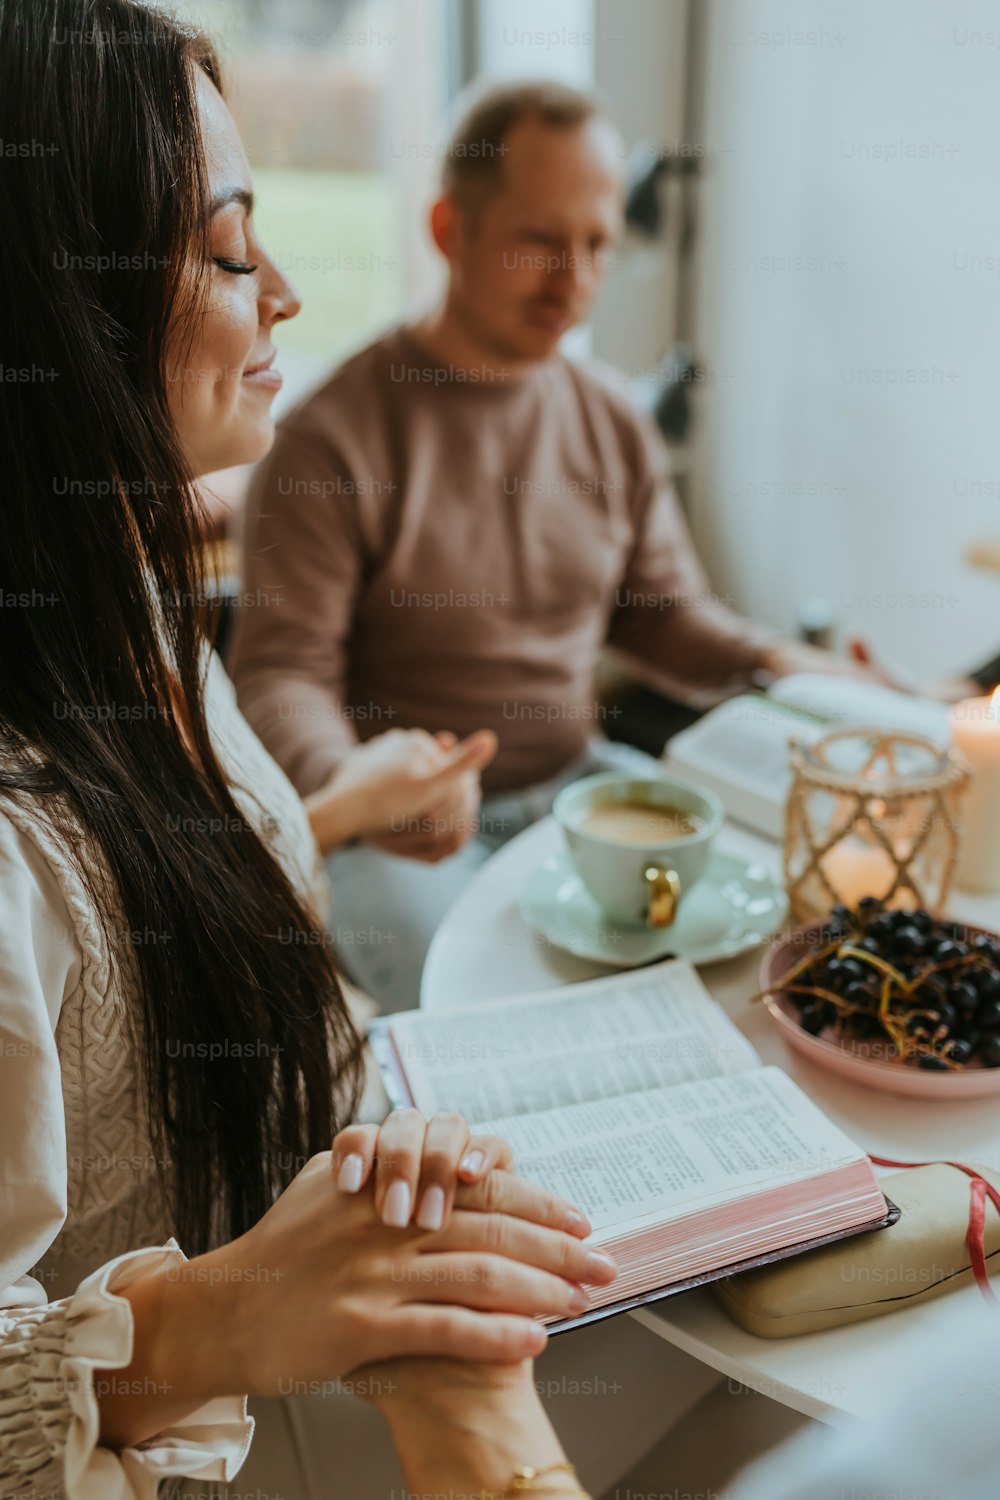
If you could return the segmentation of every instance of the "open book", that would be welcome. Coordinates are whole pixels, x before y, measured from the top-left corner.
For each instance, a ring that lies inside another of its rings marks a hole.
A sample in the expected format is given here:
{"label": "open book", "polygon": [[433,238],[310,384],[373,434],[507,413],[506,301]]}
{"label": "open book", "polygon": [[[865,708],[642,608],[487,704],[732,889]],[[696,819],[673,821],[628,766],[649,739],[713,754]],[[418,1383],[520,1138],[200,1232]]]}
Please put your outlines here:
{"label": "open book", "polygon": [[592,1242],[605,1248],[619,1263],[620,1277],[609,1289],[590,1288],[592,1306],[582,1317],[552,1324],[556,1331],[889,1222],[898,1216],[884,1198],[869,1159],[777,1068],[763,1067],[756,1052],[709,995],[692,968],[675,960],[548,992],[437,1012],[409,1012],[375,1021],[370,1038],[393,1105],[462,1112],[479,1130],[504,1136],[511,1143],[519,1172],[580,1206],[592,1220]]}
{"label": "open book", "polygon": [[793,738],[804,744],[812,743],[838,725],[849,723],[920,734],[945,747],[950,737],[947,707],[937,702],[905,695],[873,683],[818,673],[799,673],[776,681],[765,694],[745,694],[721,703],[687,729],[673,736],[666,746],[667,768],[718,792],[730,816],[773,839],[783,835],[785,805],[791,781],[789,743]]}

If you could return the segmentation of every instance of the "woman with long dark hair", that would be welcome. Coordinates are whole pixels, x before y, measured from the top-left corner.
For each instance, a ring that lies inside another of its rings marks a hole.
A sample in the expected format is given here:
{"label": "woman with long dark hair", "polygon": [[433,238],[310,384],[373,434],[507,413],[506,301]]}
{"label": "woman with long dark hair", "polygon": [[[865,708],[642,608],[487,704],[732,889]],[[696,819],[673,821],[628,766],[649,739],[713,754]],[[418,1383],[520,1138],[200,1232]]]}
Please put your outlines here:
{"label": "woman with long dark hair", "polygon": [[[483,1138],[470,1172],[464,1121],[391,1116],[381,1134],[355,1126],[330,1149],[359,1095],[360,1049],[328,945],[307,940],[317,929],[314,840],[302,804],[239,716],[228,681],[202,634],[195,477],[263,454],[272,440],[272,325],[298,311],[296,297],[254,235],[250,177],[208,43],[135,0],[0,0],[0,455],[4,476],[0,523],[3,648],[0,732],[0,1493],[88,1500],[153,1495],[163,1475],[232,1479],[251,1438],[242,1392],[261,1397],[309,1395],[373,1360],[409,1354],[520,1361],[545,1343],[534,1317],[582,1306],[581,1281],[610,1280],[614,1268],[586,1251],[584,1218],[506,1172],[502,1144]],[[316,1492],[290,1400],[274,1490],[291,1499]]]}

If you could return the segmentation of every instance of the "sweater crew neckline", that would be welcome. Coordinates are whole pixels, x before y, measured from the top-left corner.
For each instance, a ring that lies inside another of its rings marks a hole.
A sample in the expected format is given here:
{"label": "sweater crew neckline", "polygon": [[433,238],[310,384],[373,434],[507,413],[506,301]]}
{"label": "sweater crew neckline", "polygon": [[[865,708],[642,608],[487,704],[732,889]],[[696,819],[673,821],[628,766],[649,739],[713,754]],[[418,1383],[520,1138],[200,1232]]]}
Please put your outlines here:
{"label": "sweater crew neckline", "polygon": [[399,324],[394,331],[395,339],[401,347],[406,362],[405,373],[400,374],[398,381],[409,379],[438,390],[447,391],[449,395],[471,393],[476,399],[503,398],[527,391],[541,383],[545,374],[559,358],[557,354],[546,360],[539,360],[521,374],[494,369],[486,364],[470,367],[453,365],[438,359],[424,344],[409,325]]}

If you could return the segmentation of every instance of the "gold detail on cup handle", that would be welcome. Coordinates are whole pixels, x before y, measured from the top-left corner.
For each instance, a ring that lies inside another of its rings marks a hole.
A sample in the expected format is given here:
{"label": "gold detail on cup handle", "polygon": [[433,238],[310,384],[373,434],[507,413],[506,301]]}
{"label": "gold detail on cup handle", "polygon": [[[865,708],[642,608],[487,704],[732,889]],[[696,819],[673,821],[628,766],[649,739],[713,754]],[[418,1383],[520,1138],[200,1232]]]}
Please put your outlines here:
{"label": "gold detail on cup handle", "polygon": [[647,926],[654,928],[668,927],[674,921],[681,893],[681,882],[676,872],[657,865],[648,865],[644,871],[644,875],[649,891],[649,898],[647,912]]}

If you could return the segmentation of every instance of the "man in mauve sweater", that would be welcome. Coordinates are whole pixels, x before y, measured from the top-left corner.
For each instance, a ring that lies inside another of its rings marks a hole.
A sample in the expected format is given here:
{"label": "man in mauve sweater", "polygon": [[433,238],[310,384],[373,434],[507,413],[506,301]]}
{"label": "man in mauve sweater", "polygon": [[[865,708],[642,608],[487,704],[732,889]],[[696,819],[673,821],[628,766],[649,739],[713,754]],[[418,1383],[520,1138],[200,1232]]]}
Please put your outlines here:
{"label": "man in mauve sweater", "polygon": [[[592,678],[601,647],[612,646],[653,681],[706,702],[746,686],[755,671],[782,672],[816,666],[818,653],[781,641],[714,600],[668,479],[664,444],[616,377],[582,367],[558,352],[561,335],[586,316],[621,225],[623,196],[620,139],[589,97],[559,85],[532,84],[497,88],[472,107],[446,150],[442,194],[431,210],[431,233],[449,268],[440,305],[411,326],[397,327],[351,358],[286,419],[251,488],[246,519],[245,588],[257,606],[240,610],[231,667],[244,714],[303,796],[347,773],[354,747],[388,730],[495,731],[500,749],[484,773],[481,825],[445,817],[332,855],[334,930],[348,967],[387,1009],[416,1003],[419,970],[433,927],[488,851],[548,808],[560,783],[630,755],[601,739]],[[413,864],[462,847],[438,865]]]}

